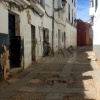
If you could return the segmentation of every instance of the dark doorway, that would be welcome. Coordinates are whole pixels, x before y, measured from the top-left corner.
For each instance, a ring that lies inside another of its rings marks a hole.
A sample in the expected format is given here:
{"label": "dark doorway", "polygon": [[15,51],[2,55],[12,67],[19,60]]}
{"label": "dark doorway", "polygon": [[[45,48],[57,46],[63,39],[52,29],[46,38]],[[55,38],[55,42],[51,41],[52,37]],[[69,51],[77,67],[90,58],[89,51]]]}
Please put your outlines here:
{"label": "dark doorway", "polygon": [[66,49],[66,33],[64,31],[64,49]]}
{"label": "dark doorway", "polygon": [[32,43],[32,61],[36,61],[36,58],[35,53],[37,52],[35,52],[37,41],[35,37],[35,26],[31,25],[31,31]]}
{"label": "dark doorway", "polygon": [[45,28],[44,27],[43,34],[43,56],[47,56],[49,53],[48,49],[49,41],[49,30]]}
{"label": "dark doorway", "polygon": [[58,50],[61,49],[61,32],[62,31],[58,30]]}
{"label": "dark doorway", "polygon": [[21,66],[20,62],[21,63],[20,59],[20,55],[21,43],[21,37],[20,36],[16,36],[15,31],[15,26],[16,28],[15,23],[15,15],[11,14],[9,14],[9,55],[10,63],[10,67],[13,68],[20,67]]}

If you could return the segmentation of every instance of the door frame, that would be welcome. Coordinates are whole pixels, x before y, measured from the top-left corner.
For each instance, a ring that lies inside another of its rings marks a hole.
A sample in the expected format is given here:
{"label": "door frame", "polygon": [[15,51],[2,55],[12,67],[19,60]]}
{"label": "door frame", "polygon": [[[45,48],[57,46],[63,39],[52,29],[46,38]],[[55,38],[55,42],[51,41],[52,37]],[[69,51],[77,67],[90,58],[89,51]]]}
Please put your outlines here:
{"label": "door frame", "polygon": [[[36,31],[35,33],[36,30],[34,25],[31,25],[31,43],[32,43],[31,47],[32,45],[31,50],[32,58],[32,62],[35,61],[36,61],[36,46],[37,42],[36,37],[36,33],[35,35]],[[34,34],[34,35],[33,36],[33,34]],[[34,54],[33,55],[33,53],[34,53]]]}

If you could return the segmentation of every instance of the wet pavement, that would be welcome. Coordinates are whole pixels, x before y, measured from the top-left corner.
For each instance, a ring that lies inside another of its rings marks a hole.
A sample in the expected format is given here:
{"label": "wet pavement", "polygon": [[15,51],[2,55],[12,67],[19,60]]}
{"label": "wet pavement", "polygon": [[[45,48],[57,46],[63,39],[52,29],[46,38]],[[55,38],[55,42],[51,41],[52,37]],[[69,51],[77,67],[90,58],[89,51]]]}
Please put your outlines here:
{"label": "wet pavement", "polygon": [[99,97],[100,91],[100,85],[99,87],[100,81],[100,67],[95,61],[89,60],[87,59],[93,55],[92,48],[93,47],[78,47],[78,49],[72,50],[69,52],[66,50],[64,50],[64,56],[61,54],[56,54],[55,57],[46,57],[31,66],[23,71],[18,73],[19,74],[14,75],[8,80],[4,82],[0,83],[0,100],[100,100],[100,95]]}

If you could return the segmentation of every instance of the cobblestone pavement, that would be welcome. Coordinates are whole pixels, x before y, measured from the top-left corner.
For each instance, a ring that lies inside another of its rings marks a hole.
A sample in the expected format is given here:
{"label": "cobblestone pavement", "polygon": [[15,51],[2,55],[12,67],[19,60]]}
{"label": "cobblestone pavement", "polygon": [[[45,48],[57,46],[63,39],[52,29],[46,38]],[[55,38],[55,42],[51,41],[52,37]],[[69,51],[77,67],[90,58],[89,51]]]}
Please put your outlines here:
{"label": "cobblestone pavement", "polygon": [[[100,100],[100,96],[99,98],[100,92],[100,85],[99,87],[100,81],[100,66],[94,61],[89,60],[86,58],[90,56],[94,53],[90,50],[92,50],[92,47],[80,47],[76,50],[71,50],[73,51],[69,52],[66,50],[64,50],[64,56],[60,54],[59,55],[55,55],[55,57],[50,57],[44,58],[40,61],[37,63],[35,63],[31,66],[23,71],[18,73],[19,74],[14,75],[8,80],[1,83],[0,84],[0,100]],[[70,53],[73,52],[72,54]]]}

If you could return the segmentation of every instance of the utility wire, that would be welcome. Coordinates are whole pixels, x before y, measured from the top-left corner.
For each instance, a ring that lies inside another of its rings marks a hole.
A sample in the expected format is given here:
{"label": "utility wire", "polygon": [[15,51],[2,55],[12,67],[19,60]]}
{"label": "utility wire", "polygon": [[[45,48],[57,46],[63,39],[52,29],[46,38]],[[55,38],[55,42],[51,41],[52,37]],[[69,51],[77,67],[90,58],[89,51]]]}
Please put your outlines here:
{"label": "utility wire", "polygon": [[56,23],[59,24],[63,25],[64,27],[67,26],[61,23],[58,23],[54,17],[49,15],[45,9],[45,11],[46,15],[50,18],[55,20]]}
{"label": "utility wire", "polygon": [[[41,17],[45,16],[43,15],[45,14],[41,15],[32,7],[31,6],[23,7],[23,5],[19,5],[14,2],[5,0],[0,0],[0,2],[8,8],[10,8],[10,11],[12,7],[14,7],[18,8],[19,11],[22,11],[29,8],[30,9],[35,13]],[[58,24],[60,24],[64,26],[65,28],[65,25],[61,23],[58,23],[54,17],[49,15],[46,10],[45,8],[45,13],[48,17],[52,19]],[[10,5],[5,4],[8,3]]]}

